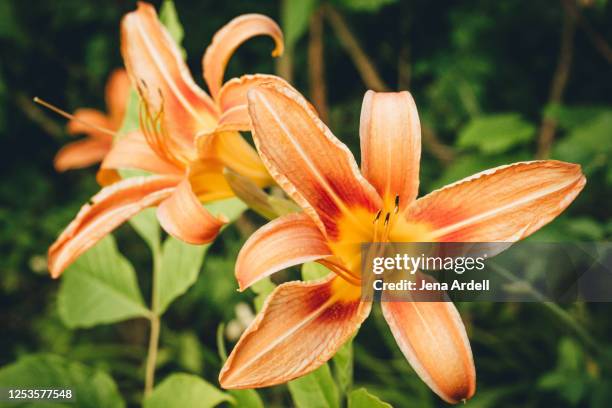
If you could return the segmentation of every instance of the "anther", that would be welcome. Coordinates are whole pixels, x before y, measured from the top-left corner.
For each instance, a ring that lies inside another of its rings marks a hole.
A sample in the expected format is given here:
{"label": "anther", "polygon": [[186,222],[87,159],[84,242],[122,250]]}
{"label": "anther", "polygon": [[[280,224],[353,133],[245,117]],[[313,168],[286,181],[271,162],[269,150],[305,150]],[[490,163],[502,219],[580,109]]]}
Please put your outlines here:
{"label": "anther", "polygon": [[380,209],[377,213],[373,221],[373,223],[376,223],[380,217],[382,213],[382,209]]}
{"label": "anther", "polygon": [[392,215],[388,212],[385,217],[384,224],[386,226],[388,225],[390,220],[390,215]]}
{"label": "anther", "polygon": [[396,195],[395,200],[395,206],[394,213],[396,213],[397,214],[399,210],[400,196],[398,195]]}

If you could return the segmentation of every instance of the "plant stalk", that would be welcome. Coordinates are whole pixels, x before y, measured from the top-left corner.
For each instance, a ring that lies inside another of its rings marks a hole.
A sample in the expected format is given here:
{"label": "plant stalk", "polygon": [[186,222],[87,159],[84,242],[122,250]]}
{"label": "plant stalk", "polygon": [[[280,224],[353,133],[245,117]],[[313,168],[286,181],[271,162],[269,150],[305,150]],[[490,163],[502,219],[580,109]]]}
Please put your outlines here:
{"label": "plant stalk", "polygon": [[152,250],[153,258],[153,272],[152,283],[151,306],[151,312],[149,317],[150,323],[150,332],[145,371],[145,383],[144,394],[145,398],[150,395],[154,387],[155,377],[155,372],[159,345],[160,329],[161,323],[159,313],[159,302],[157,286],[158,286],[159,274],[161,266],[161,251],[159,241]]}

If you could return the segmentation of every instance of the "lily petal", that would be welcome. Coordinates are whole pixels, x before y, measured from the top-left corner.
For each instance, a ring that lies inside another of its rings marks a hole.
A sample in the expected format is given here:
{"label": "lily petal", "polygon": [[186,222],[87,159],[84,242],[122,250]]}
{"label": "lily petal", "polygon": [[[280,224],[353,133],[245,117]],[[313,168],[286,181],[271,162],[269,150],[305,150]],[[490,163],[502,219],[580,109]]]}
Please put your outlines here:
{"label": "lily petal", "polygon": [[382,202],[376,191],[362,176],[349,149],[337,139],[321,121],[302,96],[290,88],[266,85],[253,88],[248,92],[249,110],[253,125],[253,136],[263,162],[274,179],[305,211],[329,239],[337,239],[340,233],[338,226],[339,219],[343,216],[354,226],[363,227],[363,220],[354,218],[354,210],[361,209],[371,215],[381,208]]}
{"label": "lily petal", "polygon": [[437,394],[447,402],[454,403],[471,398],[475,392],[476,382],[476,376],[471,349],[463,323],[454,305],[450,302],[388,302],[382,301],[381,305],[384,316],[389,325],[397,343],[403,353],[420,378]]}
{"label": "lily petal", "polygon": [[163,201],[159,206],[157,210],[157,216],[162,227],[171,235],[181,240],[191,244],[202,244],[210,242],[216,237],[220,229],[228,221],[223,216],[217,218],[210,214],[202,205],[193,192],[190,184],[188,180],[184,180],[179,184],[170,197]]}
{"label": "lily petal", "polygon": [[56,278],[75,260],[84,252],[124,222],[145,208],[157,205],[161,201],[170,195],[179,181],[176,177],[164,176],[153,176],[149,177],[136,177],[123,180],[103,189],[91,199],[90,203],[83,206],[76,217],[68,226],[49,249],[48,256],[49,269],[52,277]]}
{"label": "lily petal", "polygon": [[164,174],[179,175],[184,174],[184,170],[166,161],[158,156],[150,147],[145,139],[144,135],[139,131],[134,131],[122,137],[116,141],[101,164],[101,171],[115,169],[138,169],[159,174]]}
{"label": "lily petal", "polygon": [[430,229],[429,238],[436,241],[477,242],[515,242],[533,233],[559,215],[574,199],[587,182],[579,165],[550,160],[542,161],[522,162],[485,171],[435,191],[417,200],[406,210],[406,220],[425,225]]}
{"label": "lily petal", "polygon": [[123,69],[116,69],[111,74],[107,83],[105,91],[105,97],[110,121],[113,125],[113,130],[118,130],[121,126],[127,106],[131,89],[130,81],[126,71]]}
{"label": "lily petal", "polygon": [[399,196],[399,205],[402,209],[416,198],[419,184],[419,166],[421,151],[421,134],[419,118],[415,103],[411,95],[407,91],[396,93],[378,93],[369,90],[365,95],[362,107],[360,123],[360,132],[362,159],[361,165],[363,174],[377,190],[389,208]]}
{"label": "lily petal", "polygon": [[186,149],[192,148],[195,135],[202,130],[211,129],[215,126],[218,114],[216,106],[210,98],[193,80],[177,46],[167,31],[158,20],[154,7],[147,3],[139,2],[137,10],[126,15],[121,23],[121,50],[128,73],[134,85],[142,89],[142,95],[153,111],[160,111],[163,105],[164,119],[169,135]]}
{"label": "lily petal", "polygon": [[324,237],[319,229],[305,213],[294,213],[277,218],[256,231],[246,242],[239,253],[236,262],[236,277],[241,291],[263,278],[283,269],[306,262],[313,261],[332,255]]}
{"label": "lily petal", "polygon": [[[266,84],[275,84],[279,86],[292,87],[285,80],[275,75],[259,74],[252,75],[244,75],[238,78],[234,78],[225,83],[220,90],[218,96],[218,100],[221,111],[224,112],[237,106],[243,105],[247,105],[247,92],[255,86]],[[250,122],[247,115],[246,119],[247,123]]]}
{"label": "lily petal", "polygon": [[271,36],[275,43],[275,47],[272,53],[274,57],[281,55],[284,49],[282,32],[280,28],[273,20],[266,16],[259,14],[245,14],[232,20],[218,31],[214,36],[212,41],[205,53],[202,61],[204,77],[211,95],[216,99],[222,84],[225,71],[228,61],[237,48],[245,41],[255,36],[266,35]]}
{"label": "lily petal", "polygon": [[107,129],[110,131],[116,130],[113,125],[105,114],[99,110],[88,108],[79,108],[74,113],[74,118],[69,121],[67,125],[67,129],[68,133],[73,135],[84,134],[107,141],[112,142],[112,136],[108,133],[102,131],[91,126],[90,124],[100,128]]}
{"label": "lily petal", "polygon": [[83,168],[100,162],[105,156],[111,147],[111,142],[94,138],[87,138],[82,140],[76,141],[65,145],[59,150],[54,159],[54,166],[57,171],[62,172],[71,169]]}
{"label": "lily petal", "polygon": [[290,282],[278,286],[268,298],[261,312],[241,337],[226,362],[220,373],[219,380],[222,387],[229,389],[256,388],[280,384],[309,373],[324,364],[359,327],[370,311],[371,303],[360,302],[360,294],[347,296],[352,290],[349,285],[331,273],[328,277],[312,282]]}
{"label": "lily petal", "polygon": [[224,167],[222,163],[216,159],[211,158],[199,159],[191,163],[188,172],[188,177],[191,184],[191,188],[193,192],[202,203],[218,200],[234,196],[234,194],[223,174]]}

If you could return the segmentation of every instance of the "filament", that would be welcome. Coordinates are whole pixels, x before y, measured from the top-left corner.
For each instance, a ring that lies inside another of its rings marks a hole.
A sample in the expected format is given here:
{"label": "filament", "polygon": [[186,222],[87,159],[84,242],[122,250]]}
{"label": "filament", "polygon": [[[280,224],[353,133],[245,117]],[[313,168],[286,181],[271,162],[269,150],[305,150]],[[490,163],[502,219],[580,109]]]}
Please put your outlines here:
{"label": "filament", "polygon": [[115,137],[116,132],[106,128],[91,123],[83,120],[45,101],[38,97],[34,97],[33,101],[70,120],[73,120],[82,124],[109,135]]}

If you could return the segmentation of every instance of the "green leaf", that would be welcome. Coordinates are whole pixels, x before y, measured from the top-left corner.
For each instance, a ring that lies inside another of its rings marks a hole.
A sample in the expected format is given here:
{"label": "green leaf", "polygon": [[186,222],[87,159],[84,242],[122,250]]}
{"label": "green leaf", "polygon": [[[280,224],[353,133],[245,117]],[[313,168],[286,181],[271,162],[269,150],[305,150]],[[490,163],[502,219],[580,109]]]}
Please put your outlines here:
{"label": "green leaf", "polygon": [[149,246],[154,251],[156,251],[159,245],[160,235],[160,230],[155,208],[149,208],[144,210],[129,220],[130,224],[141,237]]}
{"label": "green leaf", "polygon": [[339,385],[341,392],[344,393],[349,389],[352,384],[353,378],[353,346],[352,339],[349,339],[336,353],[332,359],[334,375]]}
{"label": "green leaf", "polygon": [[[9,387],[26,389],[30,388],[39,389],[47,388],[60,389],[69,389],[73,391],[75,400],[71,402],[48,404],[48,406],[61,407],[97,408],[102,407],[117,408],[126,407],[115,383],[109,375],[102,371],[92,369],[79,363],[69,361],[59,356],[47,354],[35,354],[22,356],[18,361],[0,369],[0,387]],[[29,403],[17,404],[11,403],[6,406],[15,407],[27,405],[35,406]]]}
{"label": "green leaf", "polygon": [[317,280],[322,278],[326,276],[330,273],[330,270],[326,267],[316,262],[307,262],[303,264],[301,269],[302,279],[306,281],[313,280]]}
{"label": "green leaf", "polygon": [[585,167],[584,171],[588,173],[601,166],[607,165],[612,155],[612,144],[608,142],[612,136],[612,110],[599,115],[592,120],[582,125],[575,128],[564,138],[559,141],[553,150],[553,156],[558,159],[581,164]]}
{"label": "green leaf", "polygon": [[372,12],[376,12],[381,8],[387,5],[392,4],[396,2],[396,0],[336,0],[339,4],[347,8],[355,11]]}
{"label": "green leaf", "polygon": [[[206,252],[210,245],[191,245],[169,236],[163,244],[161,267],[158,276],[158,281],[156,286],[159,303],[158,313],[162,315],[169,305],[174,299],[183,294],[194,284],[197,278]],[[231,222],[236,220],[247,207],[238,199],[232,198],[211,203],[205,205],[209,212],[217,216],[222,213]]]}
{"label": "green leaf", "polygon": [[195,283],[203,261],[205,252],[210,245],[191,245],[172,237],[168,237],[163,245],[161,267],[158,276],[158,281],[156,287],[159,304],[158,314],[162,315],[171,302],[177,297],[186,292],[189,287]]}
{"label": "green leaf", "polygon": [[584,105],[574,106],[564,106],[555,104],[547,106],[544,111],[544,116],[555,120],[560,128],[568,130],[587,124],[597,118],[600,114],[611,111],[609,106]]}
{"label": "green leaf", "polygon": [[334,408],[339,407],[339,394],[328,364],[326,363],[315,371],[305,376],[289,382],[288,385],[292,398],[297,408]]}
{"label": "green leaf", "polygon": [[474,147],[486,154],[495,154],[505,152],[516,146],[524,144],[532,140],[535,134],[536,129],[534,125],[522,119],[520,115],[515,113],[504,113],[479,116],[473,119],[460,131],[457,143],[459,147]]}
{"label": "green leaf", "polygon": [[205,205],[204,206],[210,213],[216,216],[222,214],[231,222],[237,220],[247,208],[247,205],[237,198],[230,198],[212,202]]}
{"label": "green leaf", "polygon": [[251,389],[243,389],[241,390],[230,390],[229,392],[235,400],[234,406],[241,408],[264,408],[264,404],[260,396],[255,390]]}
{"label": "green leaf", "polygon": [[199,339],[193,332],[189,331],[180,334],[178,338],[178,353],[177,360],[180,365],[187,370],[196,374],[201,374],[203,370],[204,352]]}
{"label": "green leaf", "polygon": [[179,373],[177,374],[172,374],[156,387],[153,392],[144,402],[144,408],[174,408],[193,407],[204,408],[213,407],[223,402],[233,402],[233,398],[228,394],[221,391],[201,378],[194,375]]}
{"label": "green leaf", "polygon": [[270,294],[277,286],[271,281],[269,277],[266,277],[253,284],[251,288],[257,295],[254,301],[255,308],[258,313],[261,309],[265,301]]}
{"label": "green leaf", "polygon": [[119,137],[128,133],[139,129],[139,108],[140,104],[139,97],[136,91],[132,89],[131,93],[130,91],[126,112],[122,124],[118,132]]}
{"label": "green leaf", "polygon": [[132,266],[118,251],[113,237],[109,235],[77,259],[65,272],[62,278],[58,298],[59,315],[68,327],[89,327],[99,324],[112,323],[135,317],[146,317],[149,312],[145,306],[138,286],[136,275]]}
{"label": "green leaf", "polygon": [[360,388],[349,393],[348,398],[348,408],[392,408],[392,405],[382,401],[377,397],[371,394],[364,388]]}
{"label": "green leaf", "polygon": [[173,0],[164,0],[160,9],[159,17],[161,22],[167,29],[174,41],[180,46],[184,37],[184,31],[179,19]]}
{"label": "green leaf", "polygon": [[318,5],[320,0],[283,0],[281,10],[281,16],[282,28],[285,40],[285,45],[287,49],[293,49],[299,39],[305,34],[308,29],[310,17]]}

